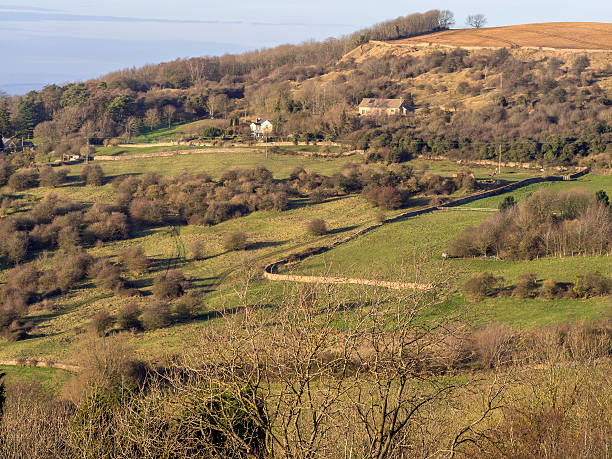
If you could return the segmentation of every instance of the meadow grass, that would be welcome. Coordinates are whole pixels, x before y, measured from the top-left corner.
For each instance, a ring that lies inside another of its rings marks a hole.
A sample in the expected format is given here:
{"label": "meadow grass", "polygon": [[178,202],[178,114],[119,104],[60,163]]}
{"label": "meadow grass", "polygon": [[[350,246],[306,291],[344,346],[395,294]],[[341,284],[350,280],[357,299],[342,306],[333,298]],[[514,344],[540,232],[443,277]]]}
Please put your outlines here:
{"label": "meadow grass", "polygon": [[[375,278],[389,280],[424,281],[430,276],[442,274],[452,280],[458,290],[473,274],[487,271],[504,278],[505,285],[514,285],[522,273],[534,273],[540,281],[550,278],[560,282],[573,282],[577,275],[596,270],[607,276],[612,275],[612,256],[589,256],[513,261],[488,258],[458,258],[444,260],[441,255],[447,248],[449,243],[468,225],[477,225],[487,217],[486,213],[465,211],[461,212],[439,211],[384,226],[331,251],[305,260],[294,269],[295,274],[344,276],[358,278]],[[507,297],[489,299],[479,303],[469,303],[459,297],[450,302],[448,312],[452,311],[475,322],[502,321],[517,327],[534,326],[550,323],[606,318],[612,318],[612,303],[609,298],[543,300]]]}
{"label": "meadow grass", "polygon": [[107,156],[118,156],[142,154],[154,153],[166,151],[183,151],[197,148],[185,145],[161,146],[139,147],[132,147],[124,145],[113,147],[114,146],[97,147],[93,157],[102,155]]}
{"label": "meadow grass", "polygon": [[515,200],[519,201],[527,197],[536,191],[544,189],[554,191],[560,191],[575,188],[584,188],[594,193],[599,190],[603,190],[610,196],[612,196],[612,175],[599,175],[591,173],[572,181],[565,181],[543,182],[527,186],[505,194],[476,201],[464,205],[463,207],[471,207],[498,208],[499,204],[509,195],[514,196]]}
{"label": "meadow grass", "polygon": [[202,130],[208,127],[221,127],[227,125],[227,120],[219,119],[204,119],[186,123],[180,123],[172,124],[169,128],[167,125],[141,134],[133,138],[133,143],[146,143],[173,140],[187,133]]}
{"label": "meadow grass", "polygon": [[59,369],[43,367],[15,366],[8,366],[0,365],[0,373],[5,373],[6,376],[3,380],[9,388],[12,385],[25,382],[29,383],[33,382],[38,383],[46,390],[52,393],[59,392],[62,386],[70,377],[71,373]]}
{"label": "meadow grass", "polygon": [[[181,226],[177,238],[168,226],[147,229],[136,233],[130,240],[113,242],[89,249],[92,255],[116,260],[120,249],[139,244],[153,261],[153,271],[142,275],[123,273],[145,296],[138,301],[145,304],[151,300],[153,277],[169,268],[181,269],[190,277],[193,289],[203,293],[202,311],[199,320],[130,336],[139,354],[156,356],[180,352],[186,345],[197,345],[201,332],[210,326],[223,327],[225,321],[216,314],[242,304],[241,289],[250,274],[260,272],[264,265],[294,252],[343,238],[376,221],[379,210],[371,206],[359,194],[331,199],[317,205],[306,199],[292,199],[290,210],[282,212],[261,211],[213,226]],[[468,225],[477,225],[490,214],[466,210],[462,211],[441,211],[386,225],[322,255],[308,259],[293,268],[298,274],[323,274],[396,280],[414,278],[417,266],[421,265],[425,275],[442,271],[460,286],[475,272],[490,271],[505,278],[507,284],[512,284],[523,272],[534,272],[540,280],[551,277],[559,281],[573,281],[576,274],[595,268],[606,274],[612,273],[612,259],[608,257],[581,257],[512,262],[480,259],[451,259],[443,262],[441,256],[452,239]],[[13,343],[4,343],[0,350],[1,358],[52,358],[58,361],[74,361],[74,351],[93,314],[104,309],[114,314],[131,299],[118,297],[88,283],[57,299],[62,307],[59,313],[34,313],[29,317],[37,323],[40,337]],[[286,178],[296,166],[328,175],[336,174],[347,162],[362,161],[360,156],[327,159],[251,152],[224,154],[211,149],[210,153],[194,155],[100,163],[109,181],[116,175],[156,172],[170,177],[186,170],[192,172],[205,171],[217,178],[228,168],[262,165],[269,168],[277,178]],[[574,300],[520,300],[513,298],[498,298],[471,304],[458,295],[451,301],[423,316],[432,318],[445,314],[458,314],[474,322],[506,321],[517,327],[537,326],[544,323],[607,317],[611,315],[608,299]],[[101,187],[85,187],[77,178],[83,165],[70,166],[72,182],[56,189],[38,188],[22,193],[22,199],[33,202],[52,192],[87,202],[114,202],[115,192],[109,182]],[[281,300],[286,284],[251,280],[248,302],[255,304]],[[516,192],[526,194],[542,186],[568,187],[585,185],[591,189],[610,189],[608,178],[589,175],[575,182],[560,182],[540,184]],[[249,236],[249,246],[246,251],[228,252],[223,247],[222,240],[224,233],[243,230]],[[306,223],[314,218],[323,218],[331,231],[321,238],[307,235]],[[454,162],[430,161],[429,173],[450,175],[459,169]],[[205,245],[206,257],[202,260],[192,260],[189,255],[189,246],[197,241]],[[525,178],[531,171],[503,171],[515,180]],[[177,259],[178,244],[187,248],[187,259]],[[477,207],[497,206],[482,200],[472,204]],[[347,295],[358,295],[352,286],[346,286]],[[477,177],[486,172],[485,168],[473,170]],[[403,211],[386,212],[386,217],[392,217]],[[419,160],[412,166],[423,169],[424,163]]]}

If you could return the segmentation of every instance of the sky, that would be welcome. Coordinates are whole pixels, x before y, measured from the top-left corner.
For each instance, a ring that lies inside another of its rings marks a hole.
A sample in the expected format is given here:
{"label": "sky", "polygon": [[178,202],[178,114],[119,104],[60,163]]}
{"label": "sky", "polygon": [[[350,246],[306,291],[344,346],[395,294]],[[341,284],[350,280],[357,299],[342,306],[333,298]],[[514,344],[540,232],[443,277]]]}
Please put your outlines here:
{"label": "sky", "polygon": [[565,0],[509,0],[502,2],[487,0],[442,0],[435,4],[430,1],[372,0],[258,0],[254,1],[184,0],[6,0],[0,0],[0,90],[12,94],[20,94],[52,83],[59,84],[96,77],[115,70],[186,57],[234,53],[282,44],[337,37],[388,19],[436,8],[454,11],[458,28],[463,26],[467,14],[482,13],[488,18],[488,27],[537,22],[574,21],[612,22],[612,0],[583,0],[579,4]]}

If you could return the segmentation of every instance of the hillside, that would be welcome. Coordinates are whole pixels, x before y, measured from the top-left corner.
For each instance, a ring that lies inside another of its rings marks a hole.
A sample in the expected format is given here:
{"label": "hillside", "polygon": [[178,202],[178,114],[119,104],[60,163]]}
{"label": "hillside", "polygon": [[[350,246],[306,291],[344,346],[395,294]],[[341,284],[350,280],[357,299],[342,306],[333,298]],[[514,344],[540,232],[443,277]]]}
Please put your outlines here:
{"label": "hillside", "polygon": [[600,23],[568,22],[566,23],[546,23],[528,24],[489,28],[475,29],[446,30],[422,36],[393,41],[394,44],[411,44],[424,43],[463,47],[525,47],[587,50],[612,50],[612,23]]}
{"label": "hillside", "polygon": [[[341,39],[216,58],[192,58],[118,72],[87,82],[48,87],[21,97],[0,99],[0,134],[34,139],[31,148],[10,138],[0,158],[0,458],[97,458],[220,457],[262,459],[355,457],[373,459],[443,457],[600,458],[612,451],[612,127],[612,50],[524,47],[462,48],[391,40],[449,27],[453,14],[436,10],[393,20]],[[403,116],[357,114],[362,98],[402,99]],[[275,127],[261,139],[251,133],[251,120],[266,117]]]}

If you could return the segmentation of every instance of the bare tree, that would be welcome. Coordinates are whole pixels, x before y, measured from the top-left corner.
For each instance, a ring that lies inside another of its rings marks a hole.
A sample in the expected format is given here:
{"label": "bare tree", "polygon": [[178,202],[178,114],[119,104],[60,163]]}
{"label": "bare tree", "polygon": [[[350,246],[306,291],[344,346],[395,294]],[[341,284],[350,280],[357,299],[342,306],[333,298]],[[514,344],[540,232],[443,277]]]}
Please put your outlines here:
{"label": "bare tree", "polygon": [[155,108],[150,108],[152,109],[148,109],[145,113],[144,124],[151,130],[158,126],[160,122],[160,118],[158,110]]}
{"label": "bare tree", "polygon": [[472,14],[467,16],[466,21],[466,25],[470,26],[470,27],[478,29],[483,27],[487,23],[487,19],[485,15],[481,14]]}
{"label": "bare tree", "polygon": [[168,128],[170,128],[174,116],[177,110],[175,106],[171,105],[165,105],[163,108],[163,112],[168,124]]}
{"label": "bare tree", "polygon": [[212,95],[208,97],[206,105],[209,112],[211,118],[215,118],[216,115],[220,114],[224,115],[227,110],[229,102],[228,97],[224,94],[219,94],[215,95]]}
{"label": "bare tree", "polygon": [[454,13],[452,11],[448,10],[441,10],[439,16],[439,27],[445,29],[452,27],[455,23]]}

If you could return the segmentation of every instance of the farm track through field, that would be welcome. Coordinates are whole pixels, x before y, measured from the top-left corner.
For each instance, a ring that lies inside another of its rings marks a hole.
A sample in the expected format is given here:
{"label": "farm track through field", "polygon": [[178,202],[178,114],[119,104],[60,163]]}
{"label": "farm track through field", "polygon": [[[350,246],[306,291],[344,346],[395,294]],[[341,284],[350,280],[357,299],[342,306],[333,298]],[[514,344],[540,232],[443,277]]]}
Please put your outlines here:
{"label": "farm track through field", "polygon": [[171,226],[169,232],[168,230],[168,235],[172,237],[175,246],[176,252],[176,257],[169,258],[168,263],[166,269],[167,274],[173,267],[177,267],[181,261],[186,259],[186,251],[184,243],[180,235],[180,227],[175,226]]}

